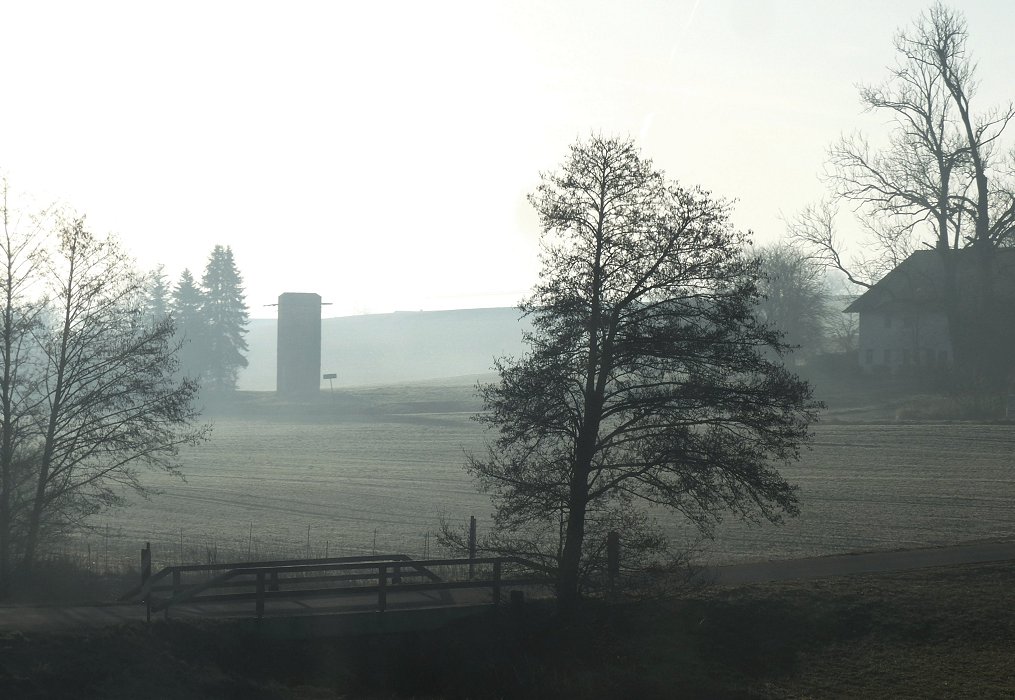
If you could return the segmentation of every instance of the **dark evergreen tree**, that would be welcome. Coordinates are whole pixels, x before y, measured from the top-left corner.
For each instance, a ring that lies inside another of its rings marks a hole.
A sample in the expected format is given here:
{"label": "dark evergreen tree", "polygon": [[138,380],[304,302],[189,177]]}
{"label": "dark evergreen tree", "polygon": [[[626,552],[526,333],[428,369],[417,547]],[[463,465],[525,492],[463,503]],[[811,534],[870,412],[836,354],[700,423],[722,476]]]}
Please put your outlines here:
{"label": "dark evergreen tree", "polygon": [[162,321],[170,312],[170,292],[163,266],[159,266],[149,274],[149,282],[145,302],[145,312],[154,323]]}
{"label": "dark evergreen tree", "polygon": [[181,345],[179,356],[179,369],[183,375],[192,378],[200,378],[205,372],[208,365],[207,341],[208,335],[202,312],[203,296],[189,269],[185,269],[173,291],[170,310],[176,325],[177,340]]}
{"label": "dark evergreen tree", "polygon": [[209,258],[202,280],[203,294],[201,312],[208,334],[207,342],[208,362],[205,372],[205,386],[217,392],[230,392],[236,389],[238,371],[248,365],[245,355],[248,347],[244,337],[249,318],[240,274],[237,269],[231,248],[216,245]]}

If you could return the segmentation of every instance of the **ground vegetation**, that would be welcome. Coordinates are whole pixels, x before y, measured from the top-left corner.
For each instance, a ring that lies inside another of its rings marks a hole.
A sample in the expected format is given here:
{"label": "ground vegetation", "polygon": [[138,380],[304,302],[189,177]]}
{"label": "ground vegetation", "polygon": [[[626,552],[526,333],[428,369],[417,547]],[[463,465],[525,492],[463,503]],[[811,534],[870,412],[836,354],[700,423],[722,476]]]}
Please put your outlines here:
{"label": "ground vegetation", "polygon": [[242,697],[280,699],[335,697],[390,698],[621,698],[625,697],[778,698],[827,697],[901,698],[1007,698],[1015,682],[1010,650],[1015,642],[1015,609],[1010,603],[1011,562],[1001,562],[884,574],[692,590],[671,598],[593,606],[569,627],[552,626],[552,610],[532,604],[520,615],[481,616],[437,629],[341,638],[296,639],[253,633],[245,622],[164,623],[64,634],[0,633],[0,693],[16,698],[137,698],[157,693],[166,698]]}

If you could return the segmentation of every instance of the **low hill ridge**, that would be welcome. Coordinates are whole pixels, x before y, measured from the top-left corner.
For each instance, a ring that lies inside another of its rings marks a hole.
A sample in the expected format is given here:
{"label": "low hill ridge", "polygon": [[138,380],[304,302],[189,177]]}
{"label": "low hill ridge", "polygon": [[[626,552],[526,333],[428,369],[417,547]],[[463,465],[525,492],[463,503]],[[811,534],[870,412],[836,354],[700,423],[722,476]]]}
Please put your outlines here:
{"label": "low hill ridge", "polygon": [[[529,324],[515,307],[410,312],[406,311],[322,319],[322,373],[336,373],[335,387],[373,385],[422,381],[447,377],[470,377],[491,373],[495,356],[520,355],[524,349],[522,337]],[[273,391],[276,387],[276,359],[277,321],[273,319],[251,319],[247,334],[249,366],[239,373],[238,388],[247,391]]]}

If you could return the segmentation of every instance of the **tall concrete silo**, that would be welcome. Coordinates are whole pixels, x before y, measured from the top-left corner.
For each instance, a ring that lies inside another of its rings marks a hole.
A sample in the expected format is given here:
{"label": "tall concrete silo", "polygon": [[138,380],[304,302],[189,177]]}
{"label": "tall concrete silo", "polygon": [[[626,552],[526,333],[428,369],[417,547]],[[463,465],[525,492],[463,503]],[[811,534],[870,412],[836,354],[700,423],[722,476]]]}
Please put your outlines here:
{"label": "tall concrete silo", "polygon": [[288,395],[309,395],[319,393],[321,373],[321,296],[314,293],[283,293],[278,298],[277,349],[277,393]]}

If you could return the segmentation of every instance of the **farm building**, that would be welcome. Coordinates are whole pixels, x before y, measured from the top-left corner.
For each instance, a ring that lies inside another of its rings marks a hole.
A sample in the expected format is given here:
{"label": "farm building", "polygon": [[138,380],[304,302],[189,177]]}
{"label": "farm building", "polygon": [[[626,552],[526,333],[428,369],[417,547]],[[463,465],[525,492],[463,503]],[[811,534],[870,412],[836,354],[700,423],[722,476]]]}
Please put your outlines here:
{"label": "farm building", "polygon": [[[963,314],[983,313],[975,300],[981,298],[983,272],[972,248],[944,253],[936,250],[916,251],[847,307],[845,313],[859,313],[859,364],[864,371],[896,371],[903,368],[940,368],[954,366],[955,354],[946,305],[945,255],[953,256],[956,266],[954,299]],[[1015,249],[1001,249],[994,252],[992,283],[994,299],[1009,310],[1015,308]],[[1001,314],[1009,320],[1001,323],[1011,323],[1011,314]]]}
{"label": "farm building", "polygon": [[277,393],[292,395],[311,395],[319,391],[321,379],[321,297],[314,293],[283,293],[278,298],[277,351]]}

